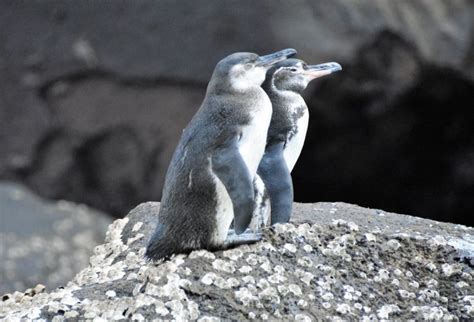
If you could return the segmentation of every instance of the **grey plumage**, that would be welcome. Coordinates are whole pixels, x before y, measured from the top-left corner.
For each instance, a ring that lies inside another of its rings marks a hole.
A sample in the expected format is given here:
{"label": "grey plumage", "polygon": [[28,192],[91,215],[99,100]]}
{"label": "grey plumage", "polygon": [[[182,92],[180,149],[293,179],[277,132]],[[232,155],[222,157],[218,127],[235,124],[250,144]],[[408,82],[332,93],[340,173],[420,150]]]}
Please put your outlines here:
{"label": "grey plumage", "polygon": [[[202,248],[213,249],[236,243],[253,241],[258,237],[252,236],[241,236],[230,241],[227,235],[230,224],[234,219],[235,236],[245,231],[250,221],[254,204],[253,178],[264,151],[267,130],[271,117],[271,105],[268,97],[260,86],[264,79],[266,70],[273,64],[294,54],[295,50],[289,49],[261,57],[251,53],[235,53],[221,60],[217,65],[208,86],[205,98],[200,108],[186,128],[176,149],[166,175],[157,227],[147,247],[146,256],[153,259],[165,258],[174,253],[180,253]],[[263,117],[264,136],[255,145],[263,147],[253,155],[248,146],[254,129],[255,117],[259,112],[269,116],[267,121]]]}
{"label": "grey plumage", "polygon": [[288,59],[275,65],[267,71],[266,79],[262,86],[268,95],[272,103],[273,113],[269,129],[266,149],[258,170],[258,174],[265,184],[270,199],[271,209],[271,224],[288,222],[291,216],[293,200],[293,186],[290,174],[302,149],[308,123],[308,110],[305,102],[301,94],[311,80],[342,69],[338,63],[328,63],[308,66],[304,61],[296,59]]}

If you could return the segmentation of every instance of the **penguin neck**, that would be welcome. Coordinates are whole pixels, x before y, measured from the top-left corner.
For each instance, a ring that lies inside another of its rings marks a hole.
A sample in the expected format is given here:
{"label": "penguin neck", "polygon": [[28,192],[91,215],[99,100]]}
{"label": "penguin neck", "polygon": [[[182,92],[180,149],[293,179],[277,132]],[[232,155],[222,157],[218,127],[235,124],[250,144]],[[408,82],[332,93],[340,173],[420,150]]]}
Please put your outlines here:
{"label": "penguin neck", "polygon": [[281,140],[281,135],[287,138],[288,133],[294,131],[295,123],[295,118],[298,118],[307,111],[307,105],[300,93],[295,91],[290,90],[280,89],[271,82],[268,82],[265,89],[267,92],[272,104],[273,112],[271,124],[269,131],[269,141],[276,140]]}
{"label": "penguin neck", "polygon": [[265,81],[262,86],[265,91],[271,99],[273,97],[272,101],[275,99],[284,101],[293,105],[292,103],[296,104],[301,102],[302,98],[300,91],[291,90],[291,89],[280,88],[276,85],[274,81],[274,77],[268,77]]}
{"label": "penguin neck", "polygon": [[264,84],[265,85],[265,89],[269,96],[275,109],[282,108],[293,108],[306,107],[305,101],[302,97],[300,92],[295,91],[287,89],[281,89],[277,87],[274,83],[272,78],[272,81],[268,83]]}

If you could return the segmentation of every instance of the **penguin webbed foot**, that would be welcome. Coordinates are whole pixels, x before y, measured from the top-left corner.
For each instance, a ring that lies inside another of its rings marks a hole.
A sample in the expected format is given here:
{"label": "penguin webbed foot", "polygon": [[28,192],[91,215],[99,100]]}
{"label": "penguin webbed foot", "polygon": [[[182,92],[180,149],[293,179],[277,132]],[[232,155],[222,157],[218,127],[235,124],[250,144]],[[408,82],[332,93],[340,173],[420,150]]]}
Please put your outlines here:
{"label": "penguin webbed foot", "polygon": [[256,232],[250,229],[245,230],[243,233],[237,234],[234,229],[230,229],[222,247],[224,249],[235,247],[240,245],[256,243],[256,242],[261,241],[263,236],[261,232]]}

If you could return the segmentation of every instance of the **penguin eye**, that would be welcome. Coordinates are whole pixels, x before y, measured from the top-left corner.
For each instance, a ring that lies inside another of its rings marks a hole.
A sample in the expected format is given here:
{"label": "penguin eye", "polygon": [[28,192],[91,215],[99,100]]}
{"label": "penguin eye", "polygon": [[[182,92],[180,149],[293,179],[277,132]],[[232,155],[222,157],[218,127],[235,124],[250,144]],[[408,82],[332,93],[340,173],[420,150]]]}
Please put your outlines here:
{"label": "penguin eye", "polygon": [[290,68],[290,71],[293,72],[293,73],[298,71],[298,69],[296,68]]}
{"label": "penguin eye", "polygon": [[244,65],[244,69],[246,70],[250,70],[253,66],[253,64],[249,63],[245,64]]}

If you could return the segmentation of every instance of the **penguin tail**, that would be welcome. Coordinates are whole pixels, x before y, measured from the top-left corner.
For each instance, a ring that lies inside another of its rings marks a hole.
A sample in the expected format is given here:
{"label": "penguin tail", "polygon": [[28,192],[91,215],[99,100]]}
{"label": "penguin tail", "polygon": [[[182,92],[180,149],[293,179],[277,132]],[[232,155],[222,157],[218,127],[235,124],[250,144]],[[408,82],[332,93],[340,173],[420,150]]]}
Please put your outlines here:
{"label": "penguin tail", "polygon": [[168,259],[173,254],[173,250],[170,244],[171,241],[167,239],[163,225],[158,224],[146,248],[145,257],[150,260],[155,261]]}

